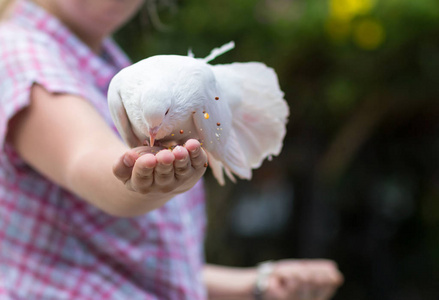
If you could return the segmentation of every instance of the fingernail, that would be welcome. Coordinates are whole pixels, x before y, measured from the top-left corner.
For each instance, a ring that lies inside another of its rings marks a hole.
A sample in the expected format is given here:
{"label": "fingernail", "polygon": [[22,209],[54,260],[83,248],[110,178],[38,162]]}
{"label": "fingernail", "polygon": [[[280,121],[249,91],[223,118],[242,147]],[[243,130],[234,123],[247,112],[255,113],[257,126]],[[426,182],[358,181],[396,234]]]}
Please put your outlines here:
{"label": "fingernail", "polygon": [[175,147],[174,150],[174,151],[178,151],[180,154],[182,151],[182,149],[183,147],[179,145]]}
{"label": "fingernail", "polygon": [[125,155],[123,161],[123,162],[125,165],[125,166],[130,168],[134,166],[134,162],[135,162],[132,157],[131,157],[127,155]]}
{"label": "fingernail", "polygon": [[[174,150],[174,151],[180,155],[182,155],[183,151],[183,147],[181,146],[176,146]],[[180,158],[176,160],[179,161],[180,161],[180,162],[185,160],[185,158]]]}
{"label": "fingernail", "polygon": [[192,153],[196,153],[200,151],[200,147],[198,147],[190,151]]}

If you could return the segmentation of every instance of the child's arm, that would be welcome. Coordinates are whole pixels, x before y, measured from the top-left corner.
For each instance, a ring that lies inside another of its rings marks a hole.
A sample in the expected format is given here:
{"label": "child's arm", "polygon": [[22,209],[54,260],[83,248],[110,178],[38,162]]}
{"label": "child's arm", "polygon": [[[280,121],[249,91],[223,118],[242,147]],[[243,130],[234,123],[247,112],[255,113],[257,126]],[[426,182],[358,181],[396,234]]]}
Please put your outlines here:
{"label": "child's arm", "polygon": [[[33,85],[31,95],[31,104],[12,119],[8,133],[8,139],[26,162],[54,182],[78,195],[97,207],[113,215],[120,216],[134,216],[143,214],[162,205],[173,196],[190,188],[198,181],[205,172],[206,154],[197,141],[192,140],[184,147],[178,147],[172,151],[166,150],[162,151],[155,156],[150,154],[140,156],[133,150],[129,150],[112,131],[102,118],[88,101],[72,95],[50,93],[40,86]],[[124,158],[132,159],[133,167],[124,166]]]}

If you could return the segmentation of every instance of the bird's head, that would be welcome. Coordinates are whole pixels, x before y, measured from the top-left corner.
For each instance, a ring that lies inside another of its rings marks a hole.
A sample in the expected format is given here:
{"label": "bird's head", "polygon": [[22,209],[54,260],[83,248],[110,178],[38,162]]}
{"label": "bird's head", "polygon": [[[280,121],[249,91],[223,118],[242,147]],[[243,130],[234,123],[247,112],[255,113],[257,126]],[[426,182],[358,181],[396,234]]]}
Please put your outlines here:
{"label": "bird's head", "polygon": [[142,103],[142,114],[147,128],[150,140],[150,146],[152,147],[159,132],[163,126],[168,120],[172,104],[172,100],[171,95],[168,91],[155,88],[153,89],[146,89],[141,95],[142,98],[140,103]]}

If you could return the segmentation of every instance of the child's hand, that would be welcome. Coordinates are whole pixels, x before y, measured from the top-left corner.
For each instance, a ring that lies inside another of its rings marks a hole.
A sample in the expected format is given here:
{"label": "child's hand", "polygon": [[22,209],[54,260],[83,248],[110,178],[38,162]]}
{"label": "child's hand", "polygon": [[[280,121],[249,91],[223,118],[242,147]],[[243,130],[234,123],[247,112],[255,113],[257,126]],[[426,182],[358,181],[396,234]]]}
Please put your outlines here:
{"label": "child's hand", "polygon": [[338,269],[336,265],[333,261],[320,259],[310,260],[287,260],[277,261],[273,272],[270,276],[267,290],[264,296],[264,299],[276,300],[281,299],[297,299],[326,300],[331,299],[337,289],[343,282],[343,276]]}
{"label": "child's hand", "polygon": [[188,190],[195,185],[205,172],[207,165],[207,154],[201,147],[200,143],[196,140],[191,139],[187,141],[185,145],[175,147],[172,151],[167,149],[155,153],[158,148],[153,148],[145,146],[131,149],[121,156],[113,166],[113,172],[116,177],[125,184],[128,189],[142,194],[155,193],[180,193]]}

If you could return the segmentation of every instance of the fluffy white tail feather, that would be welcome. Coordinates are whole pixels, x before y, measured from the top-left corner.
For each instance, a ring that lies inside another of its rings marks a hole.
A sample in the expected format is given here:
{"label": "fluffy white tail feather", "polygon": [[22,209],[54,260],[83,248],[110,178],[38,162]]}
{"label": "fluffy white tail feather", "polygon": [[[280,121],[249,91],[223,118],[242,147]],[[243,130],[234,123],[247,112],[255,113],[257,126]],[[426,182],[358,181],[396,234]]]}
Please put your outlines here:
{"label": "fluffy white tail feather", "polygon": [[289,109],[286,102],[283,98],[284,94],[280,89],[276,73],[272,69],[261,63],[253,62],[248,63],[237,63],[213,66],[214,73],[222,88],[224,94],[230,102],[233,115],[233,126],[238,144],[245,156],[247,161],[247,165],[251,168],[256,168],[260,166],[265,158],[271,155],[278,155],[281,151],[286,131],[285,127],[289,113]]}
{"label": "fluffy white tail feather", "polygon": [[248,165],[247,160],[238,141],[234,130],[232,130],[228,139],[227,140],[226,150],[223,157],[222,156],[222,161],[217,160],[210,152],[208,155],[209,163],[211,167],[213,174],[220,184],[220,185],[224,185],[225,181],[224,180],[223,170],[232,182],[236,182],[233,174],[235,174],[242,179],[246,179],[250,180],[252,175],[251,172],[251,167]]}
{"label": "fluffy white tail feather", "polygon": [[215,178],[216,178],[220,185],[223,186],[225,183],[224,175],[223,170],[223,164],[218,160],[213,157],[210,153],[206,151],[206,152],[208,156],[209,165]]}
{"label": "fluffy white tail feather", "polygon": [[214,176],[217,180],[221,186],[225,185],[224,172],[225,172],[228,177],[232,182],[236,183],[236,179],[235,178],[229,169],[223,165],[220,160],[215,159],[207,150],[206,152],[208,156],[209,165],[211,169]]}

